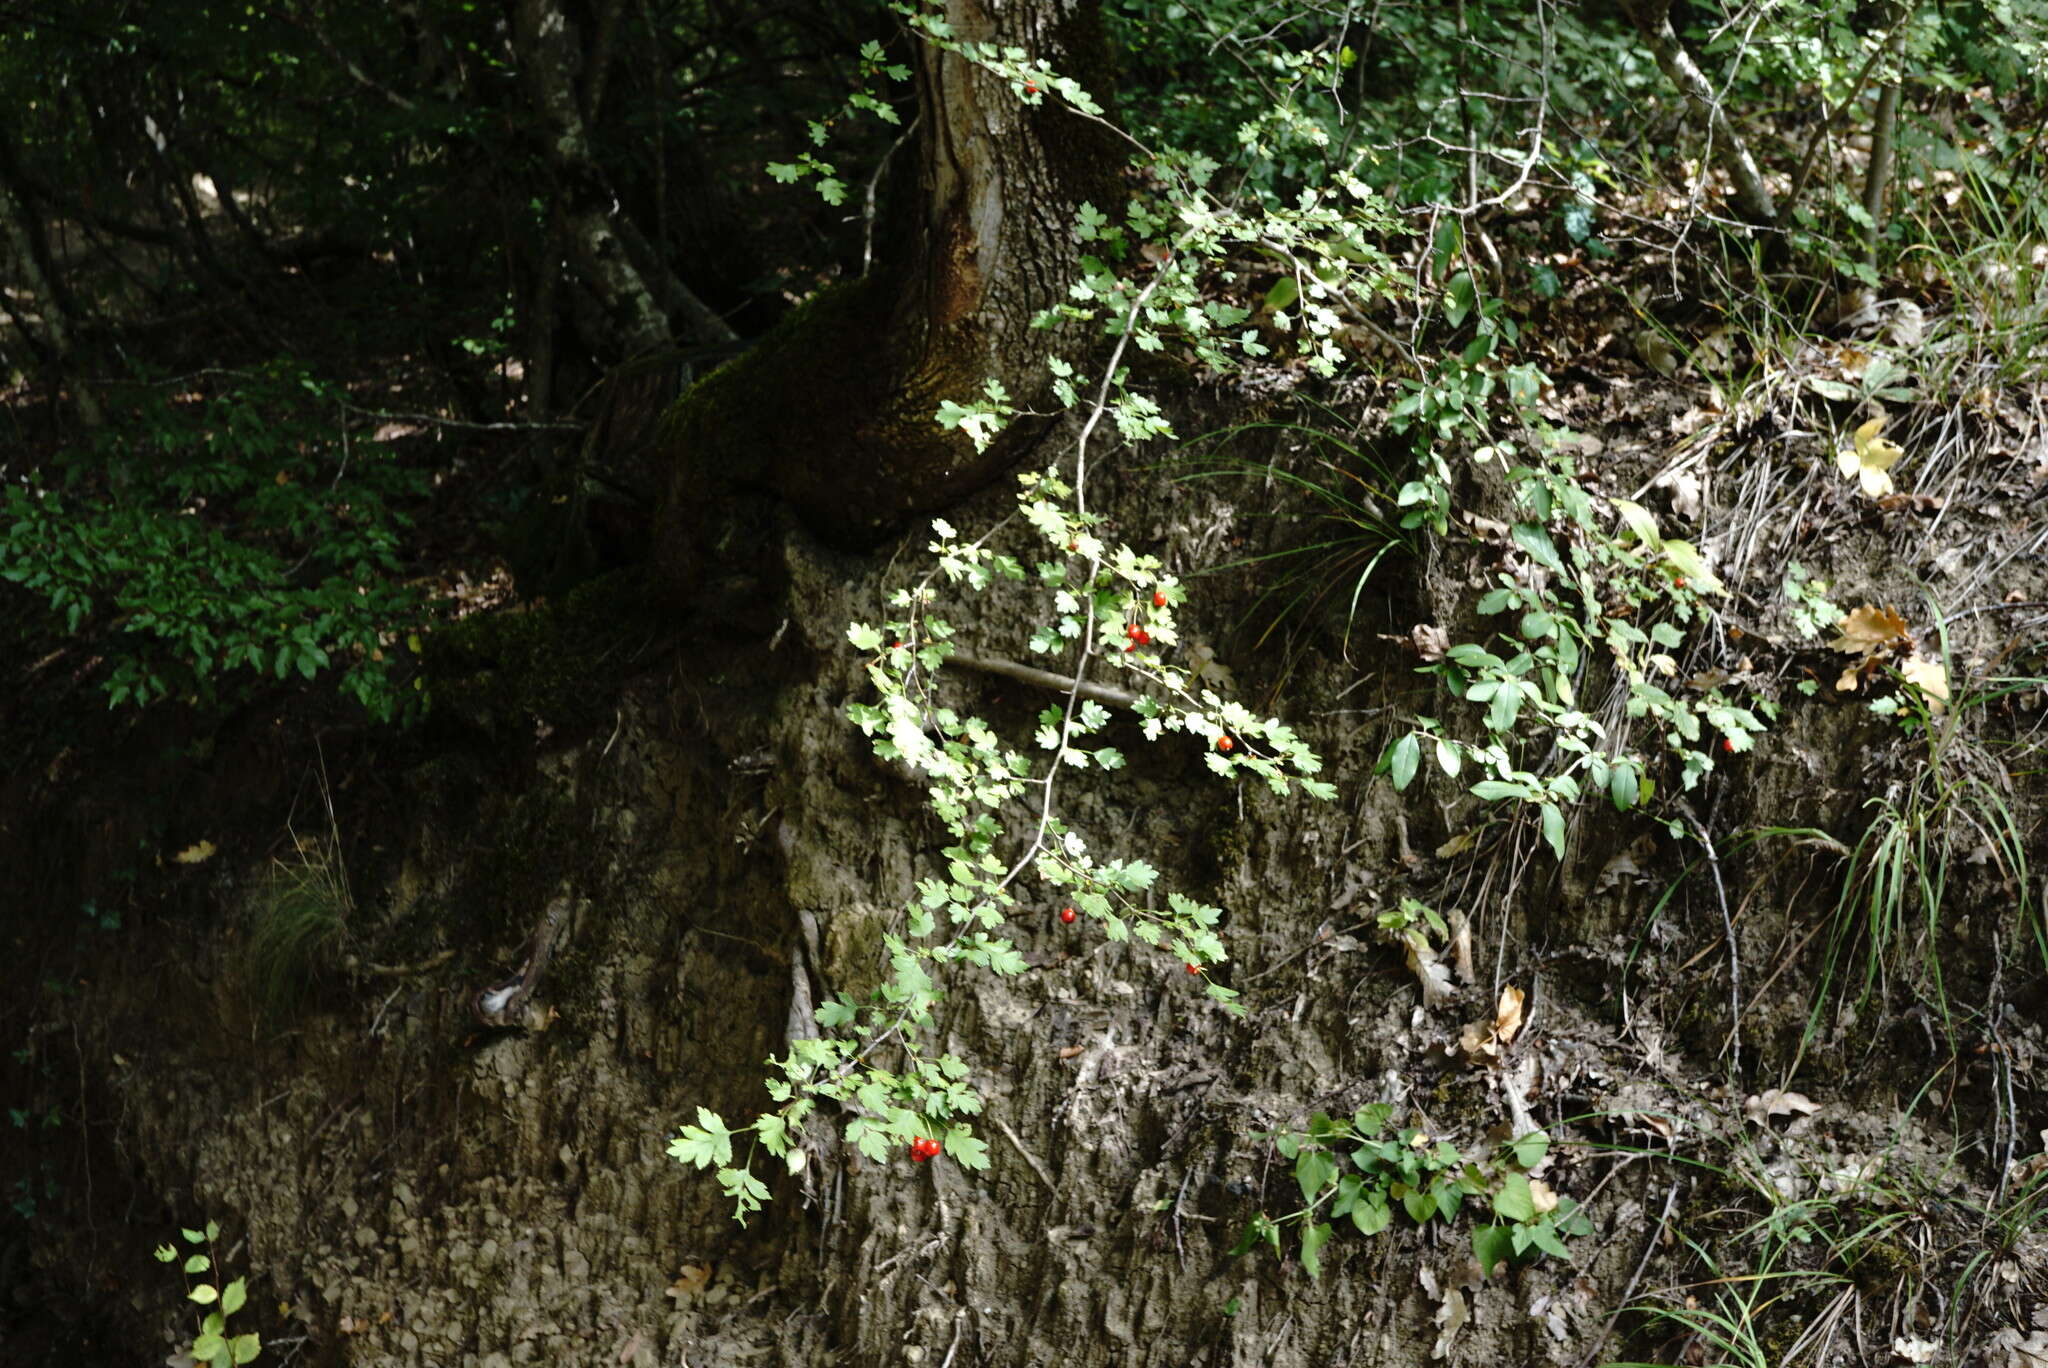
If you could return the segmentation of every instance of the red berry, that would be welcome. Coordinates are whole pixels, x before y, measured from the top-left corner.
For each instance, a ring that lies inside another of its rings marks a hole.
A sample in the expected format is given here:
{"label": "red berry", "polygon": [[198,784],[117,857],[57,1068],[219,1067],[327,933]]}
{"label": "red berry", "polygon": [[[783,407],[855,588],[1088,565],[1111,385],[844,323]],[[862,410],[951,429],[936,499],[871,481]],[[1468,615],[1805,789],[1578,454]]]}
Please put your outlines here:
{"label": "red berry", "polygon": [[1732,739],[1724,737],[1721,744],[1724,751],[1731,754],[1736,752],[1736,747]]}
{"label": "red berry", "polygon": [[1153,605],[1157,608],[1164,608],[1167,604],[1167,599],[1163,591],[1155,591],[1153,598]]}
{"label": "red berry", "polygon": [[1073,907],[1069,906],[1062,909],[1059,915],[1062,922],[1066,924],[1072,924],[1077,918],[1077,913]]}
{"label": "red berry", "polygon": [[1674,578],[1674,586],[1680,588],[1686,587],[1686,578],[1682,575]]}
{"label": "red berry", "polygon": [[1024,90],[1027,95],[1031,95],[1036,93],[1038,89],[1035,82],[1027,81],[1024,85]]}
{"label": "red berry", "polygon": [[1135,642],[1140,645],[1149,645],[1151,640],[1147,631],[1140,629],[1135,632]]}
{"label": "red berry", "polygon": [[1199,965],[1193,962],[1188,962],[1185,967],[1187,972],[1191,975],[1198,975],[1202,972]]}
{"label": "red berry", "polygon": [[1131,642],[1125,646],[1124,651],[1126,653],[1130,653],[1136,650],[1136,642]]}
{"label": "red berry", "polygon": [[1233,749],[1234,743],[1231,737],[1226,735],[1218,737],[1216,742],[1216,746],[1219,752],[1228,753]]}
{"label": "red berry", "polygon": [[1074,552],[1078,551],[1078,540],[1071,540],[1067,545],[1067,551]]}

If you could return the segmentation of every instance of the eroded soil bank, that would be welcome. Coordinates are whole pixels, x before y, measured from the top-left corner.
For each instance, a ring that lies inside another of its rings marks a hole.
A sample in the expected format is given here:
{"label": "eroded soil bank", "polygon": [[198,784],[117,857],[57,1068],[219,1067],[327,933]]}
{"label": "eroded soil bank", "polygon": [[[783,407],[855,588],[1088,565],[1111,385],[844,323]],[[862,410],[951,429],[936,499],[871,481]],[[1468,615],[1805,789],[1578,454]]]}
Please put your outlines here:
{"label": "eroded soil bank", "polygon": [[[1697,841],[1587,805],[1560,866],[1528,823],[1490,825],[1459,782],[1431,773],[1402,796],[1370,772],[1401,716],[1471,724],[1418,668],[1418,624],[1478,638],[1471,602],[1505,554],[1480,547],[1387,563],[1352,614],[1348,584],[1282,616],[1266,563],[1197,580],[1186,629],[1254,706],[1287,716],[1322,753],[1341,792],[1329,805],[1219,784],[1184,737],[1149,746],[1125,725],[1129,770],[1072,779],[1065,815],[1100,848],[1152,861],[1172,884],[1224,907],[1242,1022],[1224,1016],[1161,954],[1065,926],[1036,902],[1014,931],[1032,967],[1007,982],[963,971],[951,985],[945,1040],[986,1078],[992,1170],[868,1161],[821,1132],[819,1157],[742,1231],[713,1183],[665,1157],[666,1140],[698,1104],[744,1119],[762,1106],[761,1061],[785,1050],[794,1001],[875,984],[882,940],[943,844],[912,786],[843,720],[868,683],[844,635],[921,556],[921,535],[864,558],[825,551],[776,509],[734,515],[753,552],[681,613],[628,571],[531,610],[463,623],[429,648],[435,719],[396,740],[246,716],[207,736],[127,735],[117,767],[48,756],[5,794],[10,883],[35,911],[6,972],[28,1027],[7,1083],[29,1105],[6,1150],[30,1203],[7,1254],[22,1331],[50,1361],[163,1352],[180,1290],[147,1251],[182,1224],[218,1219],[273,1360],[336,1364],[1256,1364],[1571,1363],[1688,1352],[1678,1331],[1614,1312],[1683,1283],[1711,1308],[1716,1275],[1684,1241],[1709,1242],[1730,1271],[1754,1268],[1762,1183],[1820,1228],[1864,1212],[1884,1233],[1785,1298],[1774,1353],[1836,1316],[1818,1363],[1887,1362],[1898,1334],[1941,1339],[1949,1307],[1918,1270],[1959,1268],[2039,1151],[2040,972],[2005,851],[1957,853],[1935,921],[1949,1006],[1828,1006],[1806,1039],[1845,874],[1875,798],[1897,797],[1912,771],[1894,725],[1833,688],[1841,660],[1786,631],[1778,520],[1807,517],[1799,554],[1843,584],[1843,603],[1909,601],[1923,530],[1820,498],[1755,500],[1740,454],[1702,464],[1663,516],[1700,522],[1736,593],[1678,673],[1725,672],[1785,707],[1759,751],[1727,760],[1679,810],[1715,843],[1719,895]],[[1558,1141],[1541,1176],[1592,1218],[1571,1254],[1479,1278],[1465,1224],[1336,1237],[1315,1281],[1294,1260],[1226,1255],[1253,1214],[1300,1207],[1291,1166],[1254,1133],[1374,1102],[1470,1151],[1534,1122]],[[1272,480],[1177,481],[1135,462],[1101,480],[1121,536],[1189,571],[1311,539],[1314,507]],[[2029,1331],[2048,1273],[2026,1218],[1984,1253],[1997,1278],[1941,1361],[1978,1361],[1998,1330]],[[1464,917],[1471,963],[1433,1007],[1376,919],[1409,895]],[[1578,395],[1605,489],[1624,497],[1664,469],[1662,415],[1636,395],[1624,416]],[[347,887],[347,913],[302,957],[275,953],[284,889],[312,878]],[[1049,696],[1014,678],[953,671],[960,701],[1022,738]],[[996,596],[948,614],[977,650],[1020,657],[1032,603]],[[510,1029],[479,1021],[476,997],[516,972],[553,915],[554,953]],[[1984,567],[2031,536],[2024,521],[1957,514],[1944,535]],[[1952,659],[2016,660],[2014,620],[1992,611],[1953,622]],[[1527,994],[1522,1031],[1498,1056],[1456,1048],[1510,985]],[[1970,720],[1994,755],[2040,726],[2038,688]],[[2041,566],[2014,555],[1970,588],[1973,604],[2040,600]],[[2039,778],[1992,766],[2028,851],[2040,852]],[[951,516],[964,527],[999,518],[1011,496],[995,489]],[[1235,449],[1263,461],[1301,458],[1282,435]],[[1741,1075],[1730,1085],[1730,1000],[1740,1002]],[[1787,1268],[1834,1247],[1783,1243]],[[116,930],[80,910],[127,908]]]}

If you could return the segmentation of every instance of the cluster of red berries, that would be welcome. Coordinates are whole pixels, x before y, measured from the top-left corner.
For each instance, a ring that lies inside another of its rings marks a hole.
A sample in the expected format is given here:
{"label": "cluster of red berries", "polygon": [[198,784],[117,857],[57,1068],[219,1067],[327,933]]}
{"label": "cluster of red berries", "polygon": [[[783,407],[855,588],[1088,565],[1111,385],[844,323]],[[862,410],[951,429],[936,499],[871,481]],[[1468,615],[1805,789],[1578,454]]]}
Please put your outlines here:
{"label": "cluster of red berries", "polygon": [[1128,639],[1128,643],[1125,648],[1126,652],[1134,651],[1138,646],[1150,644],[1151,639],[1148,632],[1136,622],[1127,625],[1126,634]]}
{"label": "cluster of red berries", "polygon": [[912,1161],[920,1163],[937,1156],[943,1151],[940,1141],[923,1137],[913,1138],[910,1147]]}

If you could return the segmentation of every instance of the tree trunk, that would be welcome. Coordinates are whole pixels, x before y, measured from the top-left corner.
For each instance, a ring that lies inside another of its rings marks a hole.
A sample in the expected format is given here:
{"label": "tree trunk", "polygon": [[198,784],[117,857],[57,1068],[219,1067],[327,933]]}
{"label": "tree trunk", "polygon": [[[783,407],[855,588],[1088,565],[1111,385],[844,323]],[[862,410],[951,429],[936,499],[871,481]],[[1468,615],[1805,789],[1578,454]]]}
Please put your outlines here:
{"label": "tree trunk", "polygon": [[[1887,196],[1895,162],[1895,138],[1903,70],[1886,71],[1872,123],[1870,159],[1864,187],[1863,206],[1869,219],[1864,260],[1873,272],[1878,268],[1887,212]],[[1885,44],[1885,59],[1889,65],[1902,62],[1910,11],[1906,5],[1893,6],[1891,29]]]}
{"label": "tree trunk", "polygon": [[[722,488],[762,489],[795,506],[812,529],[836,545],[871,545],[921,515],[954,502],[1011,465],[1038,430],[1020,422],[984,452],[933,421],[942,400],[976,398],[988,379],[999,379],[1024,408],[1046,389],[1048,336],[1030,327],[1033,316],[1062,298],[1071,264],[1074,211],[1083,199],[1112,200],[1120,154],[1108,134],[1050,103],[1026,106],[1011,85],[952,54],[924,45],[914,66],[919,111],[914,202],[892,206],[895,224],[873,275],[829,290],[774,330],[747,355],[706,379],[679,404],[670,419],[673,472],[659,543],[666,578],[684,593],[700,573],[705,508]],[[1088,84],[1099,84],[1101,40],[1094,6],[1039,0],[996,6],[981,0],[949,0],[945,16],[960,39],[1017,47]]]}
{"label": "tree trunk", "polygon": [[1669,17],[1670,0],[1624,0],[1623,8],[1662,71],[1707,122],[1714,155],[1730,178],[1738,211],[1751,224],[1766,228],[1777,222],[1777,208],[1757,162],[1719,102],[1708,79],[1678,37]]}
{"label": "tree trunk", "polygon": [[[0,144],[0,236],[17,260],[17,267],[35,297],[53,364],[69,385],[75,409],[83,425],[96,429],[104,418],[97,397],[79,362],[76,321],[30,197],[21,192],[17,179],[12,173],[15,162],[10,145]],[[21,318],[19,304],[4,305],[26,337],[30,332]]]}
{"label": "tree trunk", "polygon": [[731,340],[731,331],[680,280],[637,260],[632,245],[643,238],[624,218],[591,145],[590,132],[602,100],[616,35],[619,0],[608,0],[598,14],[595,38],[586,54],[565,8],[556,0],[516,0],[511,25],[513,45],[546,132],[544,153],[555,180],[554,192],[566,226],[565,239],[577,275],[604,305],[608,328],[628,358],[672,346],[675,340],[668,314],[677,313],[694,341],[717,343]]}

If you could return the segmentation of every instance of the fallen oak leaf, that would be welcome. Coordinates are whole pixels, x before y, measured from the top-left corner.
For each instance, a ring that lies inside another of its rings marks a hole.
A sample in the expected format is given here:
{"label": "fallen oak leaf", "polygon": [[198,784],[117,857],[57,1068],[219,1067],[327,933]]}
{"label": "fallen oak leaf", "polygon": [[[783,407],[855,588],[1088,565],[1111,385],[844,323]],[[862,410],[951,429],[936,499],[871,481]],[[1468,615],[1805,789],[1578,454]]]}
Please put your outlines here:
{"label": "fallen oak leaf", "polygon": [[1908,640],[1908,629],[1904,618],[1889,606],[1881,608],[1867,603],[1847,613],[1840,626],[1840,633],[1830,644],[1830,649],[1847,654],[1869,657]]}

